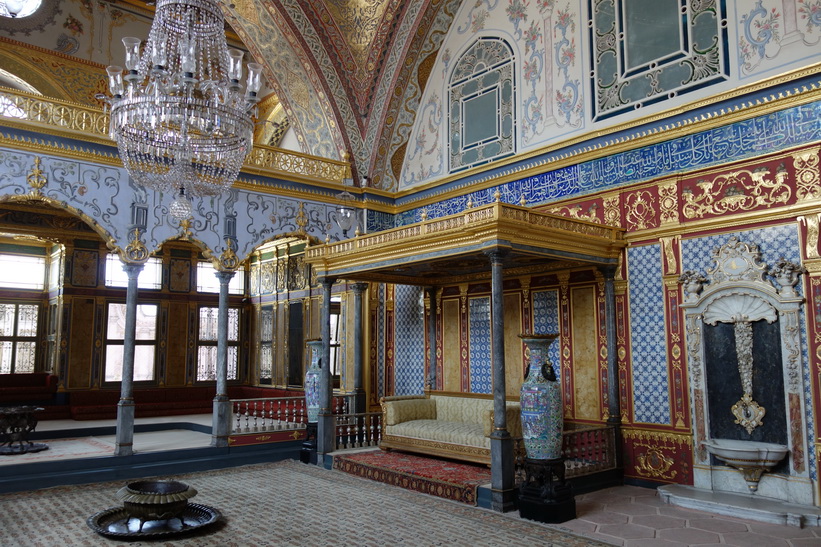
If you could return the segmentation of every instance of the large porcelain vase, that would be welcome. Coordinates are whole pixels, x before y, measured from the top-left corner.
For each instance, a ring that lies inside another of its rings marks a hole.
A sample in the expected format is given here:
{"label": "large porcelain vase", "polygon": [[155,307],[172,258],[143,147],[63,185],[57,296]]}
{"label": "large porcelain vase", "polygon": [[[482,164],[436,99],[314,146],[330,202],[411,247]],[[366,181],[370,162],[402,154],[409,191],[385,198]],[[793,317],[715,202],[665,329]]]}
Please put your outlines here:
{"label": "large porcelain vase", "polygon": [[321,360],[322,340],[311,340],[307,342],[310,352],[310,363],[305,375],[304,388],[306,403],[307,418],[309,423],[314,423],[318,422],[318,418],[320,406],[320,392]]}
{"label": "large porcelain vase", "polygon": [[563,421],[561,388],[547,354],[549,347],[559,334],[523,334],[519,335],[530,351],[528,374],[522,386],[520,399],[523,439],[528,459],[549,460],[561,458]]}

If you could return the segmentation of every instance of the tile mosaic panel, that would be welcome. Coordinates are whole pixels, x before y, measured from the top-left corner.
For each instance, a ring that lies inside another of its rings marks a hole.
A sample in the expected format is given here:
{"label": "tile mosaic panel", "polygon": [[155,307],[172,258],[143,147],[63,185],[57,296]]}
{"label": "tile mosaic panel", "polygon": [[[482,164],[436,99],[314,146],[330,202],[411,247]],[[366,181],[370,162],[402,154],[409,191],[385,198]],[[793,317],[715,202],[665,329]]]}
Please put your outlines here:
{"label": "tile mosaic panel", "polygon": [[395,346],[394,350],[395,360],[395,379],[394,394],[399,395],[407,395],[420,394],[424,392],[425,342],[425,335],[424,306],[420,298],[423,291],[421,287],[401,285],[396,285],[394,297],[395,301]]}
{"label": "tile mosaic panel", "polygon": [[[558,290],[546,290],[544,291],[534,291],[531,296],[533,305],[533,313],[534,317],[533,328],[534,333],[539,334],[560,333],[559,308],[559,297]],[[547,353],[558,379],[561,375],[561,357],[560,344],[556,342],[549,346]]]}
{"label": "tile mosaic panel", "polygon": [[661,249],[660,245],[633,246],[627,249],[629,289],[630,332],[632,355],[634,418],[635,422],[670,425],[669,382],[665,334],[664,293],[661,268],[662,264]]}
{"label": "tile mosaic panel", "polygon": [[491,335],[491,297],[469,298],[469,330],[470,352],[470,392],[475,393],[492,393]]}
{"label": "tile mosaic panel", "polygon": [[[727,232],[703,237],[682,239],[681,243],[682,263],[682,270],[694,270],[703,273],[714,264],[710,256],[714,249],[726,244],[731,237],[736,237],[742,242],[758,245],[761,255],[761,261],[770,267],[782,257],[796,263],[801,262],[798,231],[796,225],[786,224],[751,230]],[[811,392],[810,369],[805,314],[802,310],[799,315],[801,327],[801,338],[805,401],[812,401]],[[813,439],[814,421],[812,405],[808,404],[806,408],[807,431],[805,433],[809,439]],[[810,475],[813,479],[817,480],[817,464],[813,450],[809,450],[808,456]],[[799,295],[803,295],[803,284],[799,283],[795,288]]]}

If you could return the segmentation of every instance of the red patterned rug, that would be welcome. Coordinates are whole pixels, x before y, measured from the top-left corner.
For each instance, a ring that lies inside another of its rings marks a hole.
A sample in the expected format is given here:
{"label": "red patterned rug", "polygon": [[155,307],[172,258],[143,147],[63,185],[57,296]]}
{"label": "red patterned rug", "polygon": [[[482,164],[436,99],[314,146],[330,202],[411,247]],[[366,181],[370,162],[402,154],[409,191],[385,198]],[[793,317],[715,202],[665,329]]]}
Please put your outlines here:
{"label": "red patterned rug", "polygon": [[412,455],[394,451],[388,452],[378,450],[344,455],[334,455],[333,467],[343,472],[384,483],[476,506],[478,486],[491,483],[491,473],[489,467],[435,458]]}

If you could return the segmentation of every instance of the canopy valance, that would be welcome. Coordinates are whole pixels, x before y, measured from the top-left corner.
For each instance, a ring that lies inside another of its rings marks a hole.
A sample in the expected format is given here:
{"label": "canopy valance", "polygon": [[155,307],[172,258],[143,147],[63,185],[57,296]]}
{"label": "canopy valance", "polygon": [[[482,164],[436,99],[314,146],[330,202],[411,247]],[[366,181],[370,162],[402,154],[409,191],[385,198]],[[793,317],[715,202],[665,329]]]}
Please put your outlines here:
{"label": "canopy valance", "polygon": [[357,237],[337,243],[308,247],[305,260],[313,266],[320,277],[417,285],[438,286],[490,278],[491,273],[487,253],[502,252],[504,277],[529,274],[584,266],[615,266],[625,245],[623,229],[531,210],[521,206],[497,202],[468,209],[464,212]]}

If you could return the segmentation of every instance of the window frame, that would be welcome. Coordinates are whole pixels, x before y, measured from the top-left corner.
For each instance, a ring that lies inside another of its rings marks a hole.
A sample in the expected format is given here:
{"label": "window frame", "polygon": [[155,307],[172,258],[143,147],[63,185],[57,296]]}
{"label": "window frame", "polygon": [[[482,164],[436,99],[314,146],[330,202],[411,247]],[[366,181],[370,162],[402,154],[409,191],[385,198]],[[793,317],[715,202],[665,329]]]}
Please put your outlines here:
{"label": "window frame", "polygon": [[[7,342],[11,343],[11,352],[9,370],[7,371],[0,369],[0,373],[7,374],[26,374],[38,372],[40,365],[40,355],[41,344],[39,344],[41,324],[41,320],[43,313],[43,305],[41,301],[27,300],[15,300],[2,298],[0,301],[0,305],[14,305],[13,334],[9,335],[0,335],[0,344]],[[35,327],[35,334],[32,336],[19,336],[20,306],[33,306],[36,311],[36,317],[34,321]],[[33,343],[33,347],[32,351],[33,355],[32,370],[20,372],[16,370],[17,365],[18,345],[21,343]]]}
{"label": "window frame", "polygon": [[[212,384],[216,382],[216,366],[218,339],[219,334],[218,323],[219,307],[207,304],[198,304],[197,309],[197,323],[195,331],[196,336],[195,349],[195,360],[194,381],[198,384]],[[241,380],[240,361],[240,342],[243,317],[243,307],[231,305],[228,309],[228,313],[235,309],[237,316],[236,339],[232,340],[230,336],[230,315],[229,319],[229,333],[226,341],[228,348],[228,381],[233,382]],[[200,364],[201,348],[213,348],[214,354],[214,360],[213,374],[209,374],[207,378],[200,378]],[[201,312],[205,309],[215,310],[216,324],[214,328],[215,335],[213,339],[202,338],[202,322],[203,316]],[[231,348],[234,348],[235,361],[234,366],[234,377],[231,376],[232,365],[231,361]]]}
{"label": "window frame", "polygon": [[[134,380],[134,384],[147,385],[155,385],[158,380],[158,351],[160,343],[160,335],[159,330],[160,326],[159,316],[161,312],[160,302],[144,302],[138,304],[138,308],[145,306],[153,306],[155,310],[154,338],[148,339],[135,337],[135,353],[138,346],[152,346],[153,350],[151,353],[153,360],[151,369],[152,373],[151,379]],[[121,385],[122,379],[108,380],[108,370],[109,346],[115,346],[124,347],[124,336],[122,339],[110,337],[109,329],[112,306],[126,306],[126,303],[119,300],[106,300],[103,344],[102,383],[106,385]],[[122,376],[122,368],[119,375]],[[122,310],[124,315],[126,310]]]}

